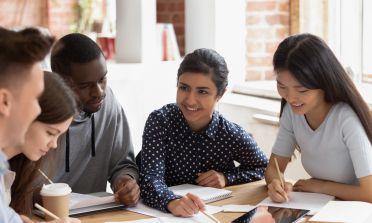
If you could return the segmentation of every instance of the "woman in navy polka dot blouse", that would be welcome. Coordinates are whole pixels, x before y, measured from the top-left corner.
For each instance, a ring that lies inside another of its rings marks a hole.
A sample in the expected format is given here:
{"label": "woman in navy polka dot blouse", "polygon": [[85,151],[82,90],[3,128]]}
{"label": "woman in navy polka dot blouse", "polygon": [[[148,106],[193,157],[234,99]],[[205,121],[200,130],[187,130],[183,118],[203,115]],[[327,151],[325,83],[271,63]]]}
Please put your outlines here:
{"label": "woman in navy polka dot blouse", "polygon": [[[186,217],[195,213],[200,209],[205,209],[205,205],[200,198],[191,193],[181,198],[168,189],[168,186],[190,183],[209,187],[222,188],[231,185],[250,182],[263,179],[268,161],[267,157],[252,138],[238,125],[227,120],[214,109],[215,105],[221,98],[226,91],[228,71],[225,61],[217,52],[209,49],[199,49],[187,55],[181,64],[178,71],[177,96],[177,103],[166,105],[150,114],[145,126],[143,137],[140,183],[141,195],[147,205],[166,212],[171,211],[174,215]],[[235,160],[241,165],[233,168],[227,168]]]}

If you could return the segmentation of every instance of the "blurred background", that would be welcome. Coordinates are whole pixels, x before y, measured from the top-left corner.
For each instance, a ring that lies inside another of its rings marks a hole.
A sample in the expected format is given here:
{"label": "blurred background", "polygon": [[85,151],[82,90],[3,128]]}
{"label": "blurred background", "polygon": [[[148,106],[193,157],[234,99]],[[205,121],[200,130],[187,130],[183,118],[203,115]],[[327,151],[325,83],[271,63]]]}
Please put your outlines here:
{"label": "blurred background", "polygon": [[[0,26],[10,27],[19,29],[30,26],[42,27],[44,31],[59,38],[69,33],[78,32],[87,35],[99,44],[107,60],[108,72],[108,84],[113,90],[118,100],[122,105],[129,120],[136,154],[141,150],[141,138],[144,125],[149,113],[165,104],[175,102],[177,69],[185,54],[202,47],[214,49],[224,57],[230,70],[228,91],[219,104],[220,113],[230,120],[240,125],[254,138],[269,157],[278,129],[278,118],[280,107],[280,98],[276,90],[275,74],[272,69],[272,57],[279,43],[288,36],[297,33],[309,32],[323,38],[341,62],[367,102],[372,108],[372,13],[372,0],[366,0],[0,0]],[[299,154],[286,170],[286,177],[292,179],[307,178],[308,174],[303,170]],[[43,68],[50,69],[48,58]]]}

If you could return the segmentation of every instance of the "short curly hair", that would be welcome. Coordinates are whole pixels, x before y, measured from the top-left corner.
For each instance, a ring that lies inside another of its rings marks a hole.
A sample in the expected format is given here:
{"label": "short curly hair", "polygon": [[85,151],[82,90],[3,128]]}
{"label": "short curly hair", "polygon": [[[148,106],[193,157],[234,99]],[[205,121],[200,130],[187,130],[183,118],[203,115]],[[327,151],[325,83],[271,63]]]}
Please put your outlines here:
{"label": "short curly hair", "polygon": [[51,57],[51,67],[52,71],[61,75],[65,79],[71,76],[71,63],[83,64],[87,64],[92,61],[99,58],[103,54],[100,47],[90,38],[82,34],[77,33],[73,33],[65,36],[60,39],[55,45],[52,50]]}

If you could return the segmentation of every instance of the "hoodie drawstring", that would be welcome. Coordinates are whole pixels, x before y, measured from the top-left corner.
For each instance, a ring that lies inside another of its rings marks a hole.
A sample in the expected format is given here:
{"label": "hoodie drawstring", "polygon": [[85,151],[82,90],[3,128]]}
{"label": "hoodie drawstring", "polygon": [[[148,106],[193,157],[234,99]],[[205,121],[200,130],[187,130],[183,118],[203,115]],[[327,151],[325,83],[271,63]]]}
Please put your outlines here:
{"label": "hoodie drawstring", "polygon": [[90,123],[92,123],[91,128],[92,126],[91,137],[91,142],[92,156],[95,156],[95,127],[94,114],[92,114],[91,118],[92,122]]}
{"label": "hoodie drawstring", "polygon": [[66,154],[65,158],[66,164],[65,162],[66,170],[64,171],[69,172],[70,172],[69,163],[69,156],[70,150],[69,135],[69,128],[66,133]]}
{"label": "hoodie drawstring", "polygon": [[[65,170],[66,172],[70,172],[69,158],[70,152],[69,132],[69,128],[66,132],[66,159],[65,166],[66,166]],[[92,153],[91,153],[94,158],[95,154],[95,127],[94,114],[92,114],[91,117],[91,125],[92,129],[91,138],[91,145]]]}

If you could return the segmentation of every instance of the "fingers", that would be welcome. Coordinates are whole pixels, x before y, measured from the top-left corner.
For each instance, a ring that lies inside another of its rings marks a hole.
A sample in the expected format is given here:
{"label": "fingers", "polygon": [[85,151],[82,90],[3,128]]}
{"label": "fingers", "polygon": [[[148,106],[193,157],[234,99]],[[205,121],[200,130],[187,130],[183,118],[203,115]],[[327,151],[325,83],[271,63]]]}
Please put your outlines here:
{"label": "fingers", "polygon": [[196,183],[199,183],[197,184],[203,186],[210,182],[214,180],[217,180],[218,178],[217,174],[214,174],[217,172],[213,170],[209,170],[211,171],[208,171],[204,173],[199,173],[198,175],[200,176],[196,179]]}
{"label": "fingers", "polygon": [[31,220],[27,217],[23,215],[20,215],[20,217],[23,222],[24,223],[35,223],[35,222]]}
{"label": "fingers", "polygon": [[203,201],[202,200],[202,199],[195,195],[191,193],[189,193],[185,196],[187,196],[198,206],[198,210],[200,209],[204,211],[208,210],[207,209]]}
{"label": "fingers", "polygon": [[292,210],[290,209],[285,209],[284,214],[286,217],[290,217],[292,214]]}
{"label": "fingers", "polygon": [[[273,201],[276,202],[282,202],[286,201],[286,197],[288,196],[285,190],[283,189],[281,184],[279,180],[278,179],[274,179],[268,186],[268,194]],[[291,186],[289,184],[286,189],[289,190],[290,193],[291,188],[290,190]]]}
{"label": "fingers", "polygon": [[293,187],[292,183],[286,182],[284,185],[284,190],[287,195],[289,195],[292,190],[293,190]]}
{"label": "fingers", "polygon": [[[134,179],[134,184],[129,187],[127,187],[118,193],[116,197],[115,195],[115,201],[124,205],[128,207],[131,207],[136,205],[140,197],[140,190],[135,180]],[[123,191],[129,188],[131,188],[130,191]]]}

